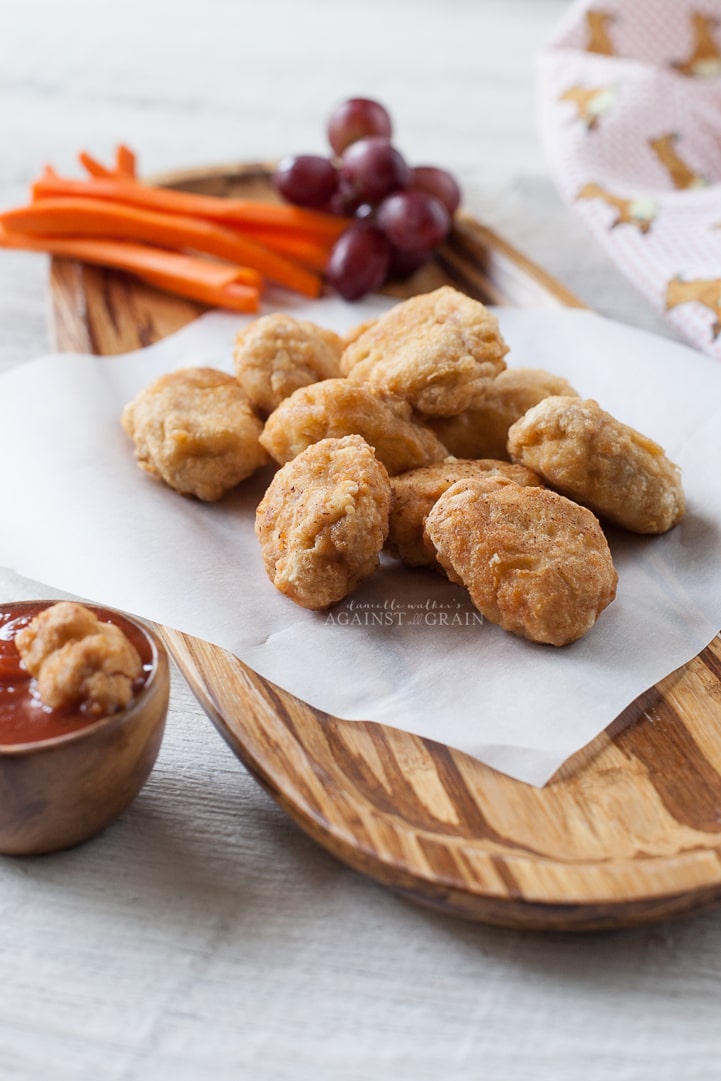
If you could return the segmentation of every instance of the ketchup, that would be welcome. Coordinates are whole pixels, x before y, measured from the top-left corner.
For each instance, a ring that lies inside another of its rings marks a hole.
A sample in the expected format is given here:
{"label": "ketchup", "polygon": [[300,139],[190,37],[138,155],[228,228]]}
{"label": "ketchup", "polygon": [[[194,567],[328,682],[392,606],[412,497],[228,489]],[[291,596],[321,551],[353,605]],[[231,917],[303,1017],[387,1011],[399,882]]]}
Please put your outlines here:
{"label": "ketchup", "polygon": [[[29,623],[38,613],[51,606],[51,602],[27,602],[5,607],[0,603],[0,745],[12,745],[53,739],[97,722],[102,719],[83,710],[82,706],[54,709],[43,703],[38,694],[36,680],[22,667],[21,659],[15,644],[15,635]],[[152,649],[149,641],[140,628],[117,613],[93,606],[93,611],[101,621],[115,623],[131,641],[140,656],[143,667],[142,673],[132,686],[135,697],[149,676],[152,664]]]}

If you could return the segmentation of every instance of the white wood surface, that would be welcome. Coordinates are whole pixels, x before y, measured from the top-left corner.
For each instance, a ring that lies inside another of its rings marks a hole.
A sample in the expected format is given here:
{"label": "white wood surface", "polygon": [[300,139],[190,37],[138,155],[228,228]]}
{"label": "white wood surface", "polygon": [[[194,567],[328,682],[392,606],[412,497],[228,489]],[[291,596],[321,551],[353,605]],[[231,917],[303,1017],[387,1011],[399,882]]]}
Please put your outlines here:
{"label": "white wood surface", "polygon": [[[231,1081],[445,1079],[499,1081],[713,1081],[721,1069],[721,911],[650,929],[577,938],[521,934],[456,922],[411,906],[337,863],[298,832],[230,755],[178,677],[174,680],[167,738],[153,776],[132,808],[100,838],[74,851],[37,860],[0,859],[0,1078],[4,1081]],[[112,6],[89,0],[24,0],[0,10],[0,206],[18,203],[46,159],[69,171],[81,146],[102,157],[122,138],[138,149],[145,172],[221,161],[259,159],[323,147],[324,120],[332,103],[356,92],[377,96],[392,107],[402,148],[417,162],[434,160],[454,167],[465,182],[467,208],[501,230],[601,312],[656,329],[658,319],[609,265],[554,193],[536,136],[533,103],[533,54],[567,5],[561,0],[255,0],[175,0],[128,0]],[[0,252],[0,369],[47,351],[45,262],[41,257]],[[8,600],[54,593],[0,569],[0,597]]]}

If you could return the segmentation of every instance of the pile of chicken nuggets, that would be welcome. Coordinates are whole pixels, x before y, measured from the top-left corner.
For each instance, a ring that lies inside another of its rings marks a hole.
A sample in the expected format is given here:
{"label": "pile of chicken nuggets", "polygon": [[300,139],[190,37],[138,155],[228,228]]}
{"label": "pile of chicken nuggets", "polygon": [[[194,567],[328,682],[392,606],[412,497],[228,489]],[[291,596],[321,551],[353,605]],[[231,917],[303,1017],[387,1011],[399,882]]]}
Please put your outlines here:
{"label": "pile of chicken nuggets", "polygon": [[159,378],[125,408],[121,423],[134,442],[138,465],[183,494],[216,501],[269,461],[279,466],[258,506],[255,527],[268,577],[278,590],[306,609],[323,609],[343,599],[377,568],[383,548],[410,566],[430,568],[467,589],[475,606],[488,621],[534,642],[563,646],[583,637],[617,593],[617,574],[600,520],[640,534],[664,533],[678,523],[685,511],[680,472],[655,442],[614,418],[592,400],[583,400],[563,378],[534,368],[506,368],[507,348],[494,315],[481,303],[447,286],[405,301],[345,336],[284,314],[265,315],[238,332],[234,353],[235,377],[207,368],[189,368]]}

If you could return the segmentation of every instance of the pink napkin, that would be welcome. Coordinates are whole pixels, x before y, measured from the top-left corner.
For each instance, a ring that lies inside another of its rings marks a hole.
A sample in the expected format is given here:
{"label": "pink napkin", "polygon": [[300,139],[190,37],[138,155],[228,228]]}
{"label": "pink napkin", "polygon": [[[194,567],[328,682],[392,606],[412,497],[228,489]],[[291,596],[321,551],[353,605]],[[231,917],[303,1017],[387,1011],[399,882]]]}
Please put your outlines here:
{"label": "pink napkin", "polygon": [[544,142],[561,190],[617,263],[621,270],[684,337],[697,347],[721,360],[721,0],[577,0],[569,9],[540,58],[540,105]]}

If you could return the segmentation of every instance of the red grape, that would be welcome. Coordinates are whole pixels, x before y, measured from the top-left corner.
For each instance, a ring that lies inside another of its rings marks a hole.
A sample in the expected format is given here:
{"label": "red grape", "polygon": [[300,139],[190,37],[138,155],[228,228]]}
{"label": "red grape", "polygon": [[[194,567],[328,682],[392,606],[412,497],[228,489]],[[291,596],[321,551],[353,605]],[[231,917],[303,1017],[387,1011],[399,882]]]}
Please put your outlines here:
{"label": "red grape", "polygon": [[437,198],[419,190],[409,190],[390,195],[379,205],[376,216],[376,224],[385,234],[394,246],[402,251],[419,252],[428,252],[442,242],[449,233],[451,226],[451,217],[443,203]]}
{"label": "red grape", "polygon": [[328,139],[337,159],[305,154],[282,159],[272,179],[279,194],[292,203],[351,218],[351,224],[337,240],[327,261],[326,276],[330,285],[345,298],[352,301],[380,287],[388,277],[404,281],[424,265],[451,230],[453,216],[461,201],[460,187],[449,171],[428,164],[411,169],[391,141],[392,129],[390,114],[379,102],[364,98],[351,98],[338,105],[328,121]]}
{"label": "red grape", "polygon": [[328,210],[337,215],[351,217],[357,215],[361,207],[365,205],[362,198],[353,189],[348,182],[339,173],[339,181],[337,190],[332,197],[328,205]]}
{"label": "red grape", "polygon": [[461,192],[458,184],[453,176],[447,171],[434,166],[417,166],[411,170],[411,189],[421,190],[433,195],[443,202],[451,216],[457,209],[461,200]]}
{"label": "red grape", "polygon": [[335,166],[329,159],[314,155],[299,155],[285,158],[277,166],[273,178],[274,186],[281,196],[295,205],[318,208],[326,206],[338,189],[338,172]]}
{"label": "red grape", "polygon": [[370,136],[354,142],[346,151],[343,157],[341,167],[341,184],[345,186],[364,202],[374,202],[397,190],[407,188],[410,178],[410,170],[402,156],[384,136]]}
{"label": "red grape", "polygon": [[374,213],[374,208],[372,204],[366,203],[360,203],[355,210],[354,216],[358,220],[365,220],[371,218]]}
{"label": "red grape", "polygon": [[336,242],[331,252],[326,269],[327,280],[336,291],[347,300],[355,300],[380,287],[387,276],[391,253],[391,247],[387,239],[378,229],[363,223],[354,223],[348,227]]}
{"label": "red grape", "polygon": [[378,135],[390,138],[392,131],[391,119],[385,108],[373,100],[361,98],[353,98],[344,102],[335,109],[330,118],[328,125],[328,138],[331,146],[337,155],[341,155],[347,147],[359,139],[367,136]]}

